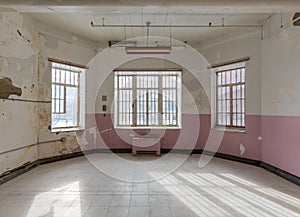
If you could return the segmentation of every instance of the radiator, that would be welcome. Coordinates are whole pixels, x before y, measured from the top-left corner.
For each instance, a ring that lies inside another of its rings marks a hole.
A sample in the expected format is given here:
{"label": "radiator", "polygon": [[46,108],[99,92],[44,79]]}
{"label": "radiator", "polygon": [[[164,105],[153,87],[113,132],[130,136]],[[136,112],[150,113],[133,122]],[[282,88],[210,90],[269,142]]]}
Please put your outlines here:
{"label": "radiator", "polygon": [[161,138],[145,137],[133,137],[132,140],[132,154],[135,155],[140,151],[141,152],[156,152],[157,157],[158,156],[161,155]]}

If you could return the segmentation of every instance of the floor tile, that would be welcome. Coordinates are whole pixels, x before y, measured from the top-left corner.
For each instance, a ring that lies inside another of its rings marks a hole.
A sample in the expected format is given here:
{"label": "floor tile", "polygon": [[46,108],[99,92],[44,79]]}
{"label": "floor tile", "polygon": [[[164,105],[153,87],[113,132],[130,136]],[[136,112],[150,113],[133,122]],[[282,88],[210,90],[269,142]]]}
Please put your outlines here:
{"label": "floor tile", "polygon": [[[155,181],[131,183],[117,180],[97,170],[86,158],[82,157],[42,165],[0,186],[0,217],[60,217],[64,216],[77,217],[105,216],[140,217],[154,216],[161,217],[189,217],[222,216],[239,217],[243,216],[250,217],[256,216],[279,217],[300,217],[300,187],[260,168],[223,159],[214,158],[204,167],[198,167],[200,155],[191,155],[178,169],[164,177]],[[122,158],[143,163],[158,158],[151,155],[134,157],[129,154],[118,154]],[[105,157],[109,161],[111,155],[93,154],[94,159]],[[165,173],[164,167],[155,171],[155,177]],[[180,157],[177,155],[170,155],[169,161],[175,161]],[[149,171],[149,177],[154,174],[153,171]],[[131,178],[134,177],[132,173],[127,175]],[[112,159],[112,165],[116,166]],[[132,167],[128,171],[134,171]]]}

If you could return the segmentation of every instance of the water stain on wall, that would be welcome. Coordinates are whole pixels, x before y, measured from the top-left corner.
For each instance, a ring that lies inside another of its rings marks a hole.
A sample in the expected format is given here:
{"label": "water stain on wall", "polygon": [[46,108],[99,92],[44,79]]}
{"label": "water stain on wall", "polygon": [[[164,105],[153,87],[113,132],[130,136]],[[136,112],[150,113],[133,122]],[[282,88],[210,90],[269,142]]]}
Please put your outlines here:
{"label": "water stain on wall", "polygon": [[12,84],[12,80],[10,78],[6,77],[0,77],[0,98],[3,99],[8,99],[10,95],[14,95],[21,96],[22,94],[22,89],[17,87]]}
{"label": "water stain on wall", "polygon": [[274,108],[278,108],[280,106],[281,102],[278,98],[275,98],[272,103]]}
{"label": "water stain on wall", "polygon": [[292,94],[295,90],[295,89],[294,85],[290,84],[289,85],[283,86],[283,87],[279,89],[279,93],[287,93]]}

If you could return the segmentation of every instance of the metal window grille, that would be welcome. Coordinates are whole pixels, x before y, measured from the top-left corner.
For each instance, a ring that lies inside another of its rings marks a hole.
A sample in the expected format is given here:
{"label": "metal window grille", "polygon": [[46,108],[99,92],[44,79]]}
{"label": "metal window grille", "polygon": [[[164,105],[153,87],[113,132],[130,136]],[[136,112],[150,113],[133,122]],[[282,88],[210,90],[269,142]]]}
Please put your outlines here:
{"label": "metal window grille", "polygon": [[75,127],[79,126],[80,100],[80,79],[81,73],[83,69],[71,65],[59,63],[52,62],[52,128],[56,128]]}
{"label": "metal window grille", "polygon": [[178,127],[180,119],[179,116],[180,107],[179,98],[179,93],[181,82],[181,71],[136,71],[132,72],[126,71],[115,71],[115,88],[117,100],[116,103],[117,108],[116,112],[117,124],[119,126],[144,127],[151,126]]}
{"label": "metal window grille", "polygon": [[217,106],[216,104],[217,110],[217,126],[244,128],[245,126],[245,67],[238,67],[216,72],[217,80]]}

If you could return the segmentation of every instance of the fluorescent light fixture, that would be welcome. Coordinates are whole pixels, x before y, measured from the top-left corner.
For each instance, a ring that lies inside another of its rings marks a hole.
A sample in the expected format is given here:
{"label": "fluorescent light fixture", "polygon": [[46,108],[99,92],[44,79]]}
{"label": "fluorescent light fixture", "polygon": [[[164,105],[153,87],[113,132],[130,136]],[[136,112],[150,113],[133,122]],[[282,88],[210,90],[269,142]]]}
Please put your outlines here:
{"label": "fluorescent light fixture", "polygon": [[125,49],[127,54],[170,54],[170,53],[172,49],[171,47],[130,47],[126,46]]}

